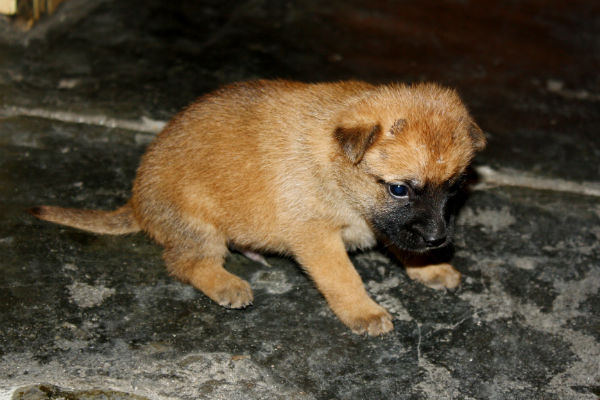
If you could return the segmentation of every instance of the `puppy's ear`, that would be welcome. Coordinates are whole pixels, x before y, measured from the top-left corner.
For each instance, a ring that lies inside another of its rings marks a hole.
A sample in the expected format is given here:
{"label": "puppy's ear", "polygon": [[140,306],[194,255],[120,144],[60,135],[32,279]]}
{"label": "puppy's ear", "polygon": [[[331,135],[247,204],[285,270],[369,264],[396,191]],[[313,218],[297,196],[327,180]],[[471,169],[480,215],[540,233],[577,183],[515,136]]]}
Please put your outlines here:
{"label": "puppy's ear", "polygon": [[349,127],[338,127],[335,131],[334,136],[341,147],[342,150],[351,162],[356,165],[361,161],[366,151],[376,140],[381,133],[381,126],[377,124],[375,125],[361,125]]}
{"label": "puppy's ear", "polygon": [[480,127],[474,122],[471,122],[468,128],[468,133],[475,151],[480,151],[484,149],[486,144],[486,139],[484,134]]}

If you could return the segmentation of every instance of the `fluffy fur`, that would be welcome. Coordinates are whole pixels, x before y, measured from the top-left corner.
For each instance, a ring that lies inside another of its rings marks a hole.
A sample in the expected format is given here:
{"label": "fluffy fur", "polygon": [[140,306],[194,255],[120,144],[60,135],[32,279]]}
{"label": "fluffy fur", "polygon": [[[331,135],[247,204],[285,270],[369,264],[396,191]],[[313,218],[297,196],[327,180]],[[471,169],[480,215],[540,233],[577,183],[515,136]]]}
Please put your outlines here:
{"label": "fluffy fur", "polygon": [[[391,316],[368,296],[361,280],[345,251],[372,247],[379,235],[404,251],[420,253],[448,243],[449,201],[458,181],[476,151],[484,147],[485,138],[454,91],[432,84],[375,86],[358,81],[312,84],[284,81],[254,81],[230,85],[202,97],[171,120],[142,157],[130,201],[116,212],[84,211],[42,206],[32,211],[39,218],[95,232],[119,234],[143,230],[164,247],[164,259],[171,274],[190,283],[221,305],[240,309],[252,303],[250,284],[222,268],[228,245],[247,250],[277,252],[293,255],[314,281],[336,315],[354,332],[378,335],[393,329]],[[461,275],[448,264],[408,267],[409,275],[435,287],[456,287]],[[390,191],[402,184],[408,195],[395,198]]]}

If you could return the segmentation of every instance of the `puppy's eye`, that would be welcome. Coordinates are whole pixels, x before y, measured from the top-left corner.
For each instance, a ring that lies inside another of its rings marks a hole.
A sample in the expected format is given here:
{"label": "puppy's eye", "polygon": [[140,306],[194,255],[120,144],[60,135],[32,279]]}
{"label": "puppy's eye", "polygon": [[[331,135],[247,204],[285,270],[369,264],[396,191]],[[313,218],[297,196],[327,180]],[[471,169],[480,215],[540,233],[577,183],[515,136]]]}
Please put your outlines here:
{"label": "puppy's eye", "polygon": [[409,191],[407,186],[406,185],[398,184],[388,184],[388,190],[391,195],[396,198],[404,198],[408,196]]}

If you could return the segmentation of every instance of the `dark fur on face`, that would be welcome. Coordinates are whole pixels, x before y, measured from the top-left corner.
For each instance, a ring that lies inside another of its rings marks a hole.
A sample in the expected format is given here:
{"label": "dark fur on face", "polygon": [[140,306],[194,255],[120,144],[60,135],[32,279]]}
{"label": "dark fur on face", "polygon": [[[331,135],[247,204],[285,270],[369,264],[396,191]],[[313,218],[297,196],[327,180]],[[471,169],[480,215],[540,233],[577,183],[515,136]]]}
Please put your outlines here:
{"label": "dark fur on face", "polygon": [[399,249],[419,253],[443,247],[449,244],[453,230],[454,214],[456,202],[455,195],[462,183],[462,179],[456,182],[446,182],[438,185],[429,183],[420,188],[407,182],[408,194],[405,198],[398,198],[388,195],[386,202],[379,210],[374,212],[371,221],[373,227],[389,241]]}

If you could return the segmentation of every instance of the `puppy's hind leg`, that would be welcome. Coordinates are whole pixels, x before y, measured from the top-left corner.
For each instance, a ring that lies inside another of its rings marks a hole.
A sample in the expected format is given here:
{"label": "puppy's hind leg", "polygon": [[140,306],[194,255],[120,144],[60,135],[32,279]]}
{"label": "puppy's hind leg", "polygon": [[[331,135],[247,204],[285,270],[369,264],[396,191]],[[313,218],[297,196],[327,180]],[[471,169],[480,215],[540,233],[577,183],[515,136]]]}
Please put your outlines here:
{"label": "puppy's hind leg", "polygon": [[227,251],[227,246],[223,243],[219,245],[213,244],[208,252],[202,251],[207,249],[206,243],[195,248],[182,245],[177,245],[173,247],[167,247],[164,252],[164,257],[168,270],[175,276],[184,282],[188,282],[201,291],[208,297],[220,305],[229,308],[243,308],[252,304],[253,294],[249,284],[244,280],[225,270],[223,266],[224,258]]}

